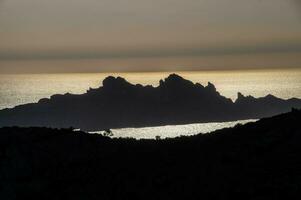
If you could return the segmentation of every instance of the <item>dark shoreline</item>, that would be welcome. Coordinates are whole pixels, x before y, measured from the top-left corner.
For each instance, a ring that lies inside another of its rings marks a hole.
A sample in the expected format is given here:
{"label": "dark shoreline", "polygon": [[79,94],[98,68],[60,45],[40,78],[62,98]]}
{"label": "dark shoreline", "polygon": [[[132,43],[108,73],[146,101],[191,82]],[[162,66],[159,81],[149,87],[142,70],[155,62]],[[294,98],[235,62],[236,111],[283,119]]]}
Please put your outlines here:
{"label": "dark shoreline", "polygon": [[245,199],[289,199],[301,197],[301,126],[301,110],[293,110],[292,112],[260,120],[256,122],[219,130],[209,134],[159,140],[112,139],[98,135],[93,135],[82,132],[74,132],[70,129],[26,128],[13,127],[0,129],[0,159],[1,163],[0,172],[0,199],[38,198],[43,199],[184,199],[228,199],[238,197]]}

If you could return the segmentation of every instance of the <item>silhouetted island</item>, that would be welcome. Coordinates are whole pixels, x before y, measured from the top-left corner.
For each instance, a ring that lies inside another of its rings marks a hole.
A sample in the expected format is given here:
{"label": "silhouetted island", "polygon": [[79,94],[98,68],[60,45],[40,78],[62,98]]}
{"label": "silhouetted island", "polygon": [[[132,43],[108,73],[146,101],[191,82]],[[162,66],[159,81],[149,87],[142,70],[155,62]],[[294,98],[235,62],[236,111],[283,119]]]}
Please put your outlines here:
{"label": "silhouetted island", "polygon": [[133,85],[120,77],[115,78],[110,76],[103,80],[103,86],[96,89],[89,89],[86,94],[76,95],[72,94],[58,95],[54,95],[49,99],[42,99],[37,103],[18,106],[12,109],[5,109],[0,112],[0,127],[17,125],[26,127],[31,126],[62,128],[73,127],[80,128],[81,130],[92,131],[103,130],[113,128],[154,126],[193,123],[230,121],[248,119],[257,119],[287,112],[293,107],[297,108],[301,108],[301,100],[296,98],[284,100],[271,95],[260,98],[255,98],[251,96],[244,96],[238,92],[238,99],[234,102],[230,99],[220,95],[216,90],[214,85],[210,83],[205,87],[198,83],[194,83],[175,74],[171,74],[165,80],[161,80],[158,87],[137,85]]}
{"label": "silhouetted island", "polygon": [[159,140],[113,139],[99,135],[93,135],[82,132],[74,132],[70,129],[26,128],[0,128],[0,199],[70,199],[74,200],[91,199],[141,199],[145,200],[192,199],[242,199],[246,200],[265,199],[301,199],[301,110],[293,110],[292,112],[273,117],[260,120],[256,122],[217,131],[209,134]]}

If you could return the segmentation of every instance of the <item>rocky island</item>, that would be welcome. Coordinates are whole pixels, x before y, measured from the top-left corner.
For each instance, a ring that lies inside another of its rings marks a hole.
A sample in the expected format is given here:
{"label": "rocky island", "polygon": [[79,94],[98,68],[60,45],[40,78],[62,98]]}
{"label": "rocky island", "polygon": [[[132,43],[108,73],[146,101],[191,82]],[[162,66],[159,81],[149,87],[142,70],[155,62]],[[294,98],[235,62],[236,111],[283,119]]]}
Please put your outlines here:
{"label": "rocky island", "polygon": [[157,87],[149,86],[135,85],[128,82],[123,78],[119,77],[115,78],[110,76],[103,80],[102,86],[96,89],[90,89],[85,94],[77,95],[72,94],[54,95],[49,99],[42,99],[37,103],[21,105],[11,109],[5,109],[0,111],[0,127],[9,126],[19,126],[28,127],[33,126],[59,128],[64,128],[73,127],[88,131],[95,131],[113,128],[140,127],[181,124],[211,122],[219,122],[250,119],[258,119],[263,117],[267,117],[290,111],[292,107],[297,108],[301,108],[301,100],[295,98],[284,100],[268,94],[266,97],[256,98],[238,93],[238,97],[235,102],[221,95],[211,82],[206,87],[198,83],[194,83],[175,74],[171,74],[159,83]]}

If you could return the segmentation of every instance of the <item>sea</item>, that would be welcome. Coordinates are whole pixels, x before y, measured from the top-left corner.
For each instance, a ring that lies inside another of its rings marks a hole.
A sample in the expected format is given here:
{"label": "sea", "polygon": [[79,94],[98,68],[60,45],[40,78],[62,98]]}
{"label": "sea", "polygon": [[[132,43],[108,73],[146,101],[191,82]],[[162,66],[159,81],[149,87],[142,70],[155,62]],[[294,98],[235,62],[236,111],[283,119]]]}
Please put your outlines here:
{"label": "sea", "polygon": [[[245,95],[251,95],[255,97],[262,97],[271,94],[284,99],[294,98],[301,98],[301,69],[275,69],[271,70],[216,71],[170,72],[146,72],[124,73],[83,73],[49,74],[0,74],[0,110],[6,108],[11,108],[18,105],[37,102],[40,98],[48,98],[54,94],[62,94],[67,93],[80,94],[84,93],[90,88],[96,88],[102,85],[102,80],[108,76],[120,76],[134,84],[150,85],[157,86],[160,80],[166,78],[169,74],[174,73],[178,74],[185,78],[190,80],[195,83],[199,83],[205,86],[210,82],[214,84],[221,95],[223,95],[235,101],[237,97],[237,93],[240,92]],[[130,128],[119,130],[114,130],[116,137],[152,138],[156,136],[164,137],[174,137],[182,135],[192,135],[201,132],[205,133],[213,131],[217,129],[233,126],[238,123],[246,123],[250,121],[238,121],[236,122],[213,123],[158,127]]]}
{"label": "sea", "polygon": [[[112,135],[111,137],[116,138],[125,138],[148,139],[153,139],[160,138],[158,139],[172,138],[184,136],[191,136],[199,134],[207,134],[220,129],[232,127],[236,126],[238,124],[242,125],[247,123],[251,123],[257,121],[256,119],[252,119],[248,120],[241,120],[229,122],[215,123],[199,123],[180,125],[155,126],[155,127],[132,128],[111,129]],[[96,131],[94,132],[89,132],[92,134],[104,134],[104,131]]]}

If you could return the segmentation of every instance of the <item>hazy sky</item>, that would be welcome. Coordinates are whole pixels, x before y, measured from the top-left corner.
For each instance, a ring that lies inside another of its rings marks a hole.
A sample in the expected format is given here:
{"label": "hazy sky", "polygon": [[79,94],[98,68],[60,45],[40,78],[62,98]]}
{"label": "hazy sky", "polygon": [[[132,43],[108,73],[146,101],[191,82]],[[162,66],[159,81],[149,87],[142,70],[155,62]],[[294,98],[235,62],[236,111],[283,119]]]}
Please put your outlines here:
{"label": "hazy sky", "polygon": [[122,71],[183,70],[245,68],[283,67],[301,67],[301,2],[297,0],[147,0],[4,0],[0,0],[0,73],[11,72],[79,72],[102,71]]}

